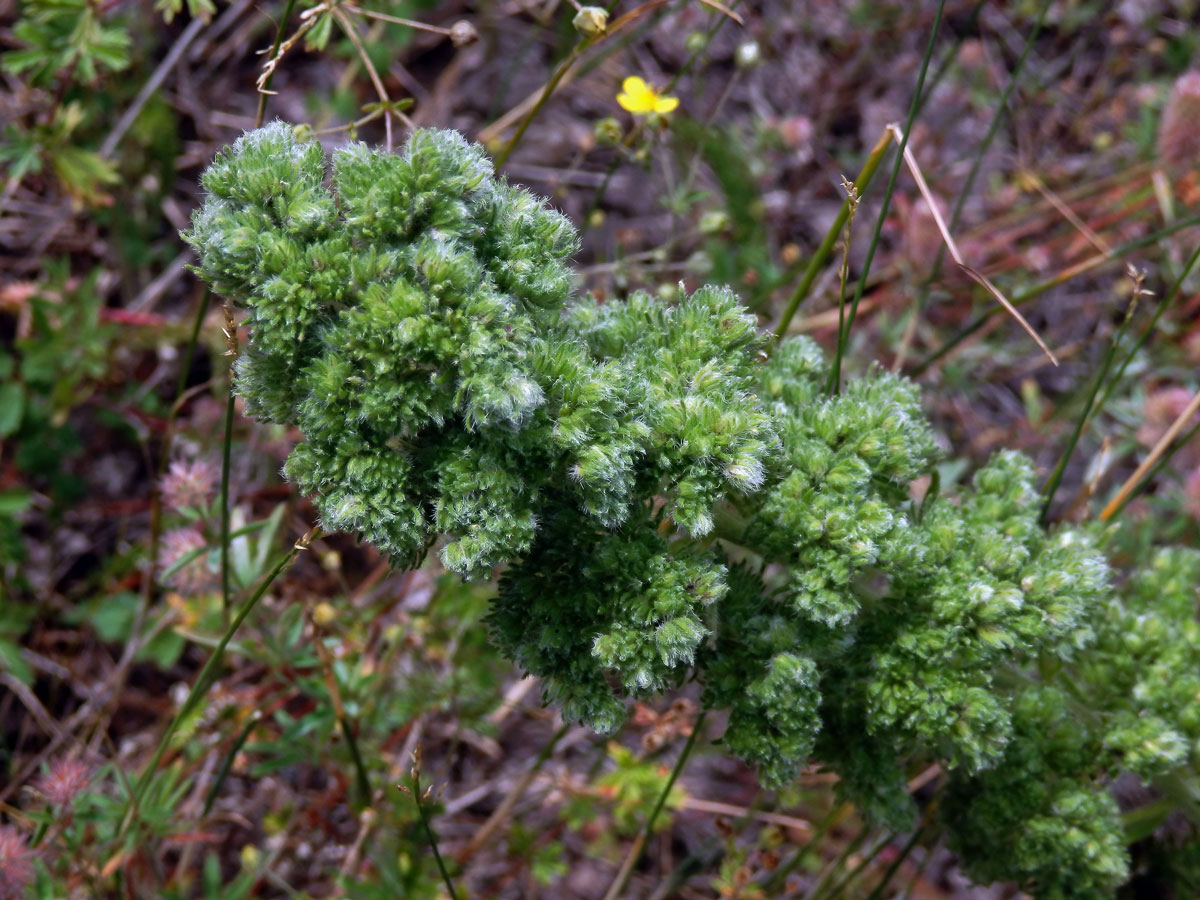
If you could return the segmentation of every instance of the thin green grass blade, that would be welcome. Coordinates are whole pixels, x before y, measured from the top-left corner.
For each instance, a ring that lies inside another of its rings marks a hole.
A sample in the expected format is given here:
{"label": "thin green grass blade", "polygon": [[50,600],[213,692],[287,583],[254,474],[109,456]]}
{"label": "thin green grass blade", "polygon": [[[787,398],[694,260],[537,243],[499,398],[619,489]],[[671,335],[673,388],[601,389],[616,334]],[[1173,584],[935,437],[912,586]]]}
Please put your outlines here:
{"label": "thin green grass blade", "polygon": [[841,363],[845,348],[857,314],[858,306],[864,293],[872,262],[881,236],[882,230],[903,162],[904,151],[919,109],[927,72],[939,31],[945,6],[945,0],[940,0],[930,34],[900,146],[898,150],[871,240],[850,308],[845,327],[839,334],[832,369],[826,392],[836,393],[840,380]]}

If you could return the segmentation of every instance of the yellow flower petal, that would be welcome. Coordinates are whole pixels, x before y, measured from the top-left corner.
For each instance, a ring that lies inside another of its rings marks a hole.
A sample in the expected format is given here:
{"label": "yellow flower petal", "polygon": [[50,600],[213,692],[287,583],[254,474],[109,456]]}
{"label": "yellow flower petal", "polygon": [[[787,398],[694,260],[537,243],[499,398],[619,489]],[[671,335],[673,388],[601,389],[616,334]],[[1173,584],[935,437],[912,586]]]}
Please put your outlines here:
{"label": "yellow flower petal", "polygon": [[622,83],[622,89],[627,95],[635,96],[651,92],[648,85],[640,76],[629,76],[624,79]]}
{"label": "yellow flower petal", "polygon": [[622,108],[634,114],[644,114],[645,111],[637,98],[625,93],[620,93],[617,97],[617,101]]}
{"label": "yellow flower petal", "polygon": [[678,107],[678,98],[660,96],[655,89],[639,76],[628,76],[622,83],[622,92],[618,94],[617,100],[621,107],[635,115],[646,115],[652,113],[666,114]]}

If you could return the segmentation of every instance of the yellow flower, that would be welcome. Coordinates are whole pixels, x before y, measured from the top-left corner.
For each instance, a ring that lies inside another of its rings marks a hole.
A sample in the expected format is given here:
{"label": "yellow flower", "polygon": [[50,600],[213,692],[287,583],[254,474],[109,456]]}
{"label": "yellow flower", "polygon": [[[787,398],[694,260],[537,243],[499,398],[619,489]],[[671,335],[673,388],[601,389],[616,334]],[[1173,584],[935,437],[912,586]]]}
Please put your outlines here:
{"label": "yellow flower", "polygon": [[679,103],[678,98],[661,95],[641,77],[631,75],[622,82],[622,92],[618,94],[617,100],[621,107],[635,115],[646,115],[651,113],[666,114],[676,109]]}

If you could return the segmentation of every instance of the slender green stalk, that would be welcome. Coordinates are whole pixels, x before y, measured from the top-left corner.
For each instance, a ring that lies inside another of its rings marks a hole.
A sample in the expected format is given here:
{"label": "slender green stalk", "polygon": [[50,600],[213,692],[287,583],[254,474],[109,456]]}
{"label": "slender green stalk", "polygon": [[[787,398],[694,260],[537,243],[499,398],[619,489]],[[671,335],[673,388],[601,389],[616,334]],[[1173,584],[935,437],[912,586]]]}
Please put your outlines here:
{"label": "slender green stalk", "polygon": [[570,724],[564,723],[543,747],[535,761],[480,828],[475,833],[468,845],[457,856],[456,861],[461,865],[483,846],[498,827],[508,821],[513,808],[533,781],[537,773],[553,753],[557,745],[569,730]]}
{"label": "slender green stalk", "polygon": [[808,851],[820,843],[832,828],[849,810],[848,804],[843,803],[834,807],[817,826],[804,846],[798,847],[786,863],[778,867],[767,880],[764,886],[768,896],[775,896],[782,889],[789,875],[799,867]]}
{"label": "slender green stalk", "polygon": [[[270,52],[266,59],[273,60],[276,56],[282,43],[287,24],[291,17],[297,0],[288,0],[283,15],[279,22],[275,39]],[[268,93],[275,72],[271,71],[267,77],[259,94],[258,103],[255,120],[255,128],[260,127],[264,122],[269,94]]]}
{"label": "slender green stalk", "polygon": [[[664,5],[668,0],[650,0],[612,22],[603,34],[581,39],[566,58],[554,72],[531,109],[526,113],[516,131],[501,151],[496,156],[495,165],[498,170],[512,153],[531,123],[548,101],[563,79],[574,67],[586,50],[605,43],[605,50],[580,63],[578,75],[583,76],[602,63],[603,59],[633,40],[633,36],[619,41],[613,41],[612,37],[649,10]],[[480,133],[480,138],[496,127],[494,123]]]}
{"label": "slender green stalk", "polygon": [[903,162],[904,153],[920,104],[926,76],[944,12],[945,0],[939,0],[934,22],[931,30],[905,127],[867,253],[850,308],[850,313],[843,329],[839,332],[835,355],[827,387],[839,383],[842,358],[857,314],[858,306],[864,293],[872,262],[881,236],[882,230]]}
{"label": "slender green stalk", "polygon": [[419,780],[419,772],[414,768],[412,794],[420,820],[424,828],[442,879],[452,900],[458,900],[458,895],[439,848],[437,836],[433,830],[428,814],[423,804]]}
{"label": "slender green stalk", "polygon": [[933,853],[927,852],[922,859],[907,886],[901,900],[911,900],[914,891],[923,876],[925,871],[933,857]]}
{"label": "slender green stalk", "polygon": [[545,85],[541,94],[529,112],[525,115],[514,133],[507,143],[496,155],[495,166],[498,171],[502,167],[512,153],[534,119],[546,104],[565,75],[578,59],[581,53],[593,43],[585,38],[576,45],[555,71]]}
{"label": "slender green stalk", "polygon": [[365,807],[371,805],[372,791],[369,778],[363,758],[360,752],[355,734],[347,718],[343,715],[338,717],[338,722],[351,756],[355,768],[356,778],[356,785],[361,797],[361,801]]}
{"label": "slender green stalk", "polygon": [[[850,209],[846,224],[843,246],[843,257],[839,275],[838,332],[840,336],[844,328],[846,287],[849,270],[850,243],[852,235],[854,216],[860,199],[856,186],[843,184],[847,192],[847,200],[850,204]],[[831,393],[837,394],[840,389],[840,378],[832,384]]]}
{"label": "slender green stalk", "polygon": [[220,569],[222,593],[222,612],[227,618],[232,604],[231,597],[231,571],[229,555],[230,545],[230,510],[229,497],[233,422],[235,406],[235,396],[231,385],[227,399],[223,424],[222,463],[219,499],[220,529]]}
{"label": "slender green stalk", "polygon": [[[688,879],[705,871],[711,871],[718,868],[726,853],[724,845],[728,840],[718,835],[708,839],[699,847],[693,850],[683,859],[658,884],[648,900],[664,900],[675,895]],[[764,790],[760,787],[751,802],[732,824],[731,833],[738,834],[751,819],[754,813],[761,808],[764,798]]]}
{"label": "slender green stalk", "polygon": [[[775,332],[774,342],[778,342],[786,333],[786,328],[802,302],[806,299],[818,274],[831,252],[837,236],[845,222],[848,207],[844,204],[822,243],[808,261],[803,271],[803,275]],[[951,51],[928,81],[918,106],[918,114],[929,100],[935,87],[947,73],[960,51],[965,35],[973,29],[986,0],[979,0],[972,9],[962,35],[956,41]],[[876,144],[854,183],[861,195],[868,187],[891,141],[890,136],[886,131]],[[786,282],[796,274],[798,267],[790,267],[778,278],[778,285]],[[748,304],[756,310],[771,292],[765,291],[757,303]]]}
{"label": "slender green stalk", "polygon": [[1123,339],[1128,330],[1140,292],[1140,275],[1134,285],[1132,298],[1121,323],[1110,342],[1099,370],[1084,403],[1069,439],[1043,489],[1044,498],[1040,519],[1043,526],[1048,522],[1053,501],[1067,466],[1087,425],[1095,412],[1099,412],[1104,405],[1097,403],[1097,397],[1105,383]]}
{"label": "slender green stalk", "polygon": [[616,877],[606,893],[604,900],[616,900],[622,894],[634,867],[641,856],[652,832],[655,823],[664,806],[672,788],[683,769],[702,730],[708,713],[708,709],[702,709],[684,746],[667,780],[642,828],[630,849]]}
{"label": "slender green stalk", "polygon": [[1103,407],[1114,389],[1120,382],[1127,368],[1141,348],[1146,344],[1162,316],[1180,294],[1185,281],[1191,274],[1200,258],[1200,245],[1198,245],[1170,289],[1158,304],[1150,320],[1126,355],[1113,378],[1107,386],[1099,402],[1099,406]]}
{"label": "slender green stalk", "polygon": [[182,723],[189,718],[206,695],[215,678],[217,668],[221,662],[226,648],[239,628],[265,594],[273,582],[317,535],[318,531],[314,530],[281,556],[228,626],[217,645],[202,668],[191,690],[162,737],[154,754],[134,786],[123,820],[121,834],[128,828],[156,770]]}
{"label": "slender green stalk", "polygon": [[835,860],[828,865],[806,896],[806,900],[818,900],[832,883],[838,872],[842,870],[848,858],[858,850],[868,837],[871,829],[869,825],[863,825],[851,841],[844,847]]}
{"label": "slender green stalk", "polygon": [[[831,254],[839,236],[843,231],[850,216],[851,202],[848,196],[838,214],[818,248],[810,258],[775,331],[774,344],[778,344],[786,334],[792,320],[800,306],[806,299],[819,273]],[[872,150],[854,182],[855,187],[860,198],[869,186],[892,141],[890,133],[885,131]]]}
{"label": "slender green stalk", "polygon": [[906,860],[923,836],[925,831],[924,827],[920,827],[915,830],[898,855],[890,864],[877,885],[865,900],[879,900],[895,876],[900,867]]}
{"label": "slender green stalk", "polygon": [[878,840],[858,861],[852,869],[841,879],[826,890],[820,895],[813,894],[810,900],[832,900],[846,895],[846,890],[866,869],[878,856],[883,849],[895,841],[898,836],[894,833],[889,833]]}
{"label": "slender green stalk", "polygon": [[[1156,243],[1176,232],[1200,223],[1200,211],[1166,227],[1115,248],[1107,255],[1098,255],[1053,276],[1010,298],[1012,306],[1019,306],[1078,275],[1120,258],[1139,249]],[[912,377],[918,377],[950,353],[964,341],[976,333],[995,315],[1003,311],[1003,306],[990,305],[985,310],[923,361],[910,373]]]}
{"label": "slender green stalk", "polygon": [[235,759],[261,718],[256,710],[248,718],[246,723],[238,734],[222,761],[221,765],[207,794],[202,813],[202,818],[208,815],[227,778]]}
{"label": "slender green stalk", "polygon": [[[1032,29],[1026,40],[1008,83],[994,111],[987,133],[977,149],[968,175],[957,196],[948,227],[951,234],[957,231],[967,199],[970,195],[986,154],[997,134],[1011,95],[1017,84],[1027,58],[1040,31],[1051,0],[1045,0]],[[928,274],[919,285],[916,294],[913,325],[924,315],[928,303],[930,287],[940,274],[947,249],[943,242],[938,248],[934,263]],[[909,345],[906,339],[896,365],[901,368]]]}
{"label": "slender green stalk", "polygon": [[[1013,92],[1019,80],[1027,59],[1040,32],[1052,0],[1043,0],[1036,19],[994,112],[988,129],[976,152],[966,179],[959,193],[949,221],[949,229],[952,235],[959,225],[965,205],[980,171],[984,157],[996,136]],[[936,280],[945,258],[946,246],[941,244],[926,283]]]}
{"label": "slender green stalk", "polygon": [[184,391],[188,374],[199,340],[199,336],[208,307],[208,302],[211,295],[209,288],[205,285],[198,302],[186,349],[181,359],[179,376],[176,384],[175,397],[178,398]]}
{"label": "slender green stalk", "polygon": [[927,84],[919,102],[918,114],[931,98],[934,91],[946,75],[957,58],[967,35],[974,31],[978,22],[979,16],[987,0],[977,0],[965,22],[951,49],[935,71],[927,80]]}
{"label": "slender green stalk", "polygon": [[[613,178],[622,161],[622,156],[619,152],[609,163],[603,179],[592,198],[583,217],[583,221],[580,230],[580,241],[583,241],[591,227],[592,213],[600,207]],[[720,13],[715,13],[715,23],[705,33],[703,45],[692,51],[670,80],[664,89],[664,93],[669,94],[679,81],[707,49],[711,40],[726,21],[728,17]],[[741,0],[735,0],[729,5],[729,9],[735,9]]]}

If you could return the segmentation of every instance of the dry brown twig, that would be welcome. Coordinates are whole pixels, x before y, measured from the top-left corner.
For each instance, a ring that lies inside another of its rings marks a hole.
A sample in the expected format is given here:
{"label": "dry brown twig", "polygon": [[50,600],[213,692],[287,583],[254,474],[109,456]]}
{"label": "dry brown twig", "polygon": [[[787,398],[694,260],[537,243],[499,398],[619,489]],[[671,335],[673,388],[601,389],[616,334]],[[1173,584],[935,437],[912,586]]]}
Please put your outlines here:
{"label": "dry brown twig", "polygon": [[1127,498],[1140,483],[1142,479],[1163,454],[1189,421],[1200,409],[1200,391],[1197,391],[1185,408],[1154,446],[1146,458],[1126,481],[1118,492],[1102,511],[1099,518],[1103,521],[1109,521],[1123,505]]}
{"label": "dry brown twig", "polygon": [[362,62],[375,89],[381,103],[385,109],[384,123],[385,127],[385,148],[390,153],[393,146],[393,141],[391,120],[390,97],[355,28],[353,23],[339,6],[335,5],[332,9],[332,13],[337,22],[353,45]]}
{"label": "dry brown twig", "polygon": [[807,820],[787,815],[756,810],[749,807],[702,799],[685,795],[679,805],[679,809],[683,809],[741,819],[748,818],[767,824],[771,824],[809,834],[813,831],[812,823]]}
{"label": "dry brown twig", "polygon": [[[282,59],[316,23],[318,14],[329,9],[329,3],[323,3],[306,10],[300,14],[301,22],[294,33],[280,44],[276,53],[267,60],[256,82],[256,88],[259,94],[274,95],[278,92],[269,89],[269,83]],[[265,55],[269,50],[264,50],[259,52]]]}

